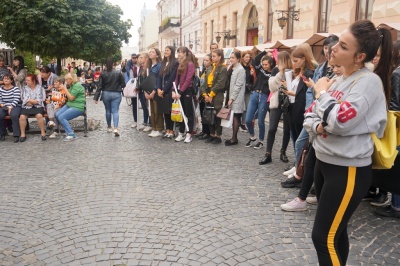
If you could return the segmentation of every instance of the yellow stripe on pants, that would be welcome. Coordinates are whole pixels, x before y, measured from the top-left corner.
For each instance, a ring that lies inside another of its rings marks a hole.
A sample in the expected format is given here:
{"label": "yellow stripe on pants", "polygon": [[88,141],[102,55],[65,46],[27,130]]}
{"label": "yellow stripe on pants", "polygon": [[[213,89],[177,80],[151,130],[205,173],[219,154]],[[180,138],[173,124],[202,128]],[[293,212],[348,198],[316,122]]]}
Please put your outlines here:
{"label": "yellow stripe on pants", "polygon": [[349,167],[348,172],[347,184],[345,192],[342,200],[334,219],[328,234],[327,243],[328,250],[332,261],[332,265],[341,265],[335,249],[334,243],[334,239],[345,212],[348,206],[354,191],[356,172],[356,167]]}

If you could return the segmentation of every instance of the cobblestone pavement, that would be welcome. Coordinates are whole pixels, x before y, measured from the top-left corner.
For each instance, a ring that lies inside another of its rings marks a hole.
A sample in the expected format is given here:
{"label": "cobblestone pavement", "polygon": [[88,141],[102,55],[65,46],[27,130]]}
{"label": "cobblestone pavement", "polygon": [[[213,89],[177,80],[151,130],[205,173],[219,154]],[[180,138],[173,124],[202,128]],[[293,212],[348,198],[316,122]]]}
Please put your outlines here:
{"label": "cobblestone pavement", "polygon": [[[102,124],[99,130],[90,132],[88,137],[84,139],[82,131],[77,133],[80,138],[73,142],[66,143],[59,139],[42,142],[38,134],[29,134],[26,143],[13,144],[11,137],[0,144],[3,156],[0,183],[0,265],[317,265],[317,259],[310,236],[316,206],[310,206],[307,211],[294,213],[282,212],[279,205],[296,196],[298,189],[281,189],[280,182],[284,177],[281,173],[286,164],[279,162],[281,131],[277,137],[272,164],[260,167],[257,163],[265,151],[243,147],[248,135],[240,132],[240,145],[229,147],[223,145],[215,146],[195,140],[190,144],[176,143],[170,140],[152,139],[142,132],[130,129],[131,111],[124,101],[121,105],[121,135],[118,139],[105,131],[104,107],[101,103],[96,107],[89,98],[88,103],[89,117],[100,119]],[[372,214],[373,207],[364,202],[360,205],[349,226],[351,248],[348,265],[400,265],[399,220],[381,219]],[[287,155],[293,160],[292,147]],[[225,140],[230,134],[230,130],[225,130]]]}

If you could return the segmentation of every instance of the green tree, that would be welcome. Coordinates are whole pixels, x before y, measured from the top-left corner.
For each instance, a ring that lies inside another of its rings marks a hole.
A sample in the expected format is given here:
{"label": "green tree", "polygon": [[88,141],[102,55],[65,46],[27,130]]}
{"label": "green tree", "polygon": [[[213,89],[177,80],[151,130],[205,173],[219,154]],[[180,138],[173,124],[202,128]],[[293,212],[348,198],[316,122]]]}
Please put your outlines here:
{"label": "green tree", "polygon": [[43,57],[56,57],[58,66],[57,73],[61,72],[61,59],[69,57],[82,59],[91,62],[101,62],[105,59],[118,54],[123,42],[128,42],[130,35],[128,31],[132,24],[130,20],[121,21],[122,10],[117,6],[112,5],[104,0],[54,0],[50,2],[46,0],[9,0],[0,2],[0,40],[12,47],[16,47],[21,50],[28,51]]}

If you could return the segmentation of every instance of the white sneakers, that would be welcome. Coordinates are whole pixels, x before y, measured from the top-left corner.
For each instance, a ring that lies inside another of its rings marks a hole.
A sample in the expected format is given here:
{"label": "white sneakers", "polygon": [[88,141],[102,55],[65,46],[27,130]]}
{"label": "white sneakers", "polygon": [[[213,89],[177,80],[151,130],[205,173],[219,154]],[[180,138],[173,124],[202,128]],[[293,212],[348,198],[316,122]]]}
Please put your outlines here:
{"label": "white sneakers", "polygon": [[296,171],[296,167],[294,165],[292,168],[287,171],[283,172],[284,173],[282,174],[287,176],[295,174]]}
{"label": "white sneakers", "polygon": [[152,131],[152,127],[148,126],[146,126],[143,128],[143,132],[147,132]]}
{"label": "white sneakers", "polygon": [[190,143],[192,141],[192,137],[191,134],[187,133],[185,138],[184,143]]}
{"label": "white sneakers", "polygon": [[120,136],[119,132],[117,128],[115,128],[113,132],[114,132],[114,134],[116,137]]}
{"label": "white sneakers", "polygon": [[179,142],[186,139],[185,138],[185,137],[183,133],[179,133],[177,137],[176,139],[175,137],[175,141]]}
{"label": "white sneakers", "polygon": [[177,137],[176,139],[175,137],[175,141],[180,142],[180,141],[184,141],[184,143],[188,143],[192,142],[192,137],[190,133],[186,133],[186,137],[184,133],[178,133],[180,134]]}
{"label": "white sneakers", "polygon": [[289,211],[294,212],[299,211],[303,211],[307,210],[307,203],[306,201],[302,201],[296,197],[295,199],[287,203],[281,205],[281,209],[285,211]]}
{"label": "white sneakers", "polygon": [[150,134],[147,135],[150,137],[158,137],[162,136],[162,133],[159,131],[152,130]]}
{"label": "white sneakers", "polygon": [[132,122],[131,128],[136,128],[137,127],[137,123],[135,121],[133,124]]}
{"label": "white sneakers", "polygon": [[108,127],[107,129],[107,133],[112,133],[113,132],[113,128],[112,127]]}
{"label": "white sneakers", "polygon": [[139,131],[140,130],[143,130],[146,126],[142,124],[138,126]]}

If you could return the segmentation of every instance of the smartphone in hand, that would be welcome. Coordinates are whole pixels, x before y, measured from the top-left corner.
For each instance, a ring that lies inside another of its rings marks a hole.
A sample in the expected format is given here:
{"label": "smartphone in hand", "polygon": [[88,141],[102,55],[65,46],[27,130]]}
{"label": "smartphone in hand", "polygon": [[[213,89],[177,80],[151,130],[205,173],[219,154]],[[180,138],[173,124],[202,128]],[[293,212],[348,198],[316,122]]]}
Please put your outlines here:
{"label": "smartphone in hand", "polygon": [[302,78],[304,82],[308,82],[309,80],[309,78],[303,75],[301,75],[301,79]]}

